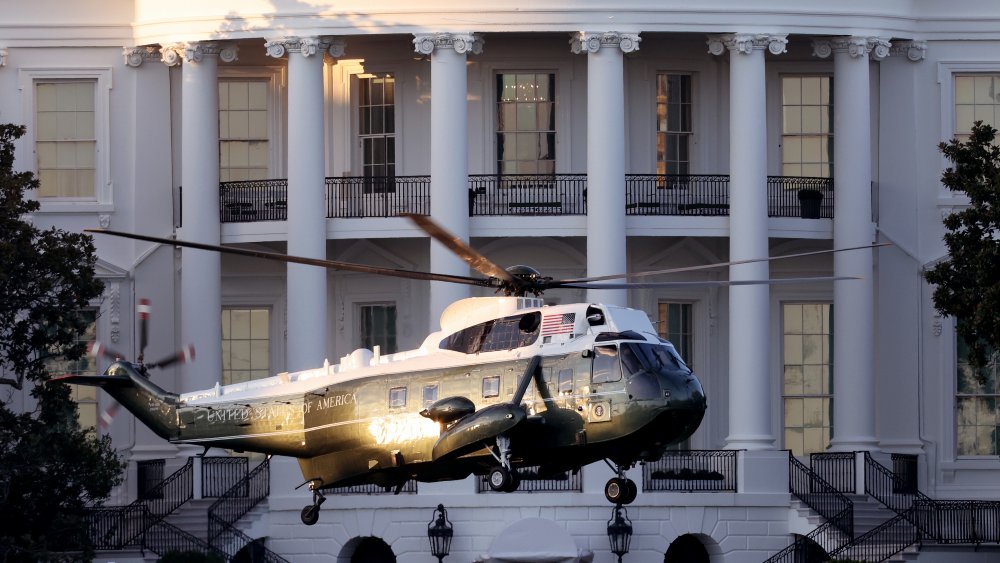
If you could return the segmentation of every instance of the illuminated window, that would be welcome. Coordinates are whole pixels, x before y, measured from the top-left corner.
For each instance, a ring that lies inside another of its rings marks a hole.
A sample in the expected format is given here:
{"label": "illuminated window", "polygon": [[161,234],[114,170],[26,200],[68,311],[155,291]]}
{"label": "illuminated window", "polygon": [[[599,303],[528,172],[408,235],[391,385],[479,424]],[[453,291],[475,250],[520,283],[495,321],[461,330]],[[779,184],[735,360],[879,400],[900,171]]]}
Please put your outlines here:
{"label": "illuminated window", "polygon": [[482,379],[482,394],[484,398],[495,397],[499,396],[500,380],[500,376],[489,376]]}
{"label": "illuminated window", "polygon": [[361,347],[373,350],[375,346],[379,346],[381,354],[389,354],[397,351],[396,332],[396,306],[392,304],[366,304],[359,306]]}
{"label": "illuminated window", "polygon": [[389,408],[400,408],[405,407],[407,396],[407,387],[397,387],[389,389]]}
{"label": "illuminated window", "polygon": [[[75,385],[70,385],[71,397],[76,401],[78,408],[78,420],[81,428],[97,427],[98,413],[97,388],[93,386]],[[97,373],[97,360],[88,354],[86,354],[77,360],[53,359],[46,362],[49,373],[54,376],[69,374],[93,375]],[[89,309],[82,312],[86,320],[86,329],[79,337],[77,341],[86,344],[96,341],[97,314],[96,310]]]}
{"label": "illuminated window", "polygon": [[830,441],[833,424],[832,416],[833,384],[831,379],[833,347],[833,309],[830,303],[787,303],[782,305],[783,315],[783,381],[784,445],[796,456],[825,451]]}
{"label": "illuminated window", "polygon": [[617,346],[613,345],[606,345],[602,346],[595,346],[594,351],[594,357],[592,371],[592,383],[596,384],[601,383],[620,381],[621,377],[621,368],[619,363]]}
{"label": "illuminated window", "polygon": [[955,92],[955,127],[954,136],[964,141],[968,139],[974,121],[982,121],[995,127],[1000,126],[1000,75],[994,74],[978,74],[976,75],[958,75],[954,76]]}
{"label": "illuminated window", "polygon": [[496,76],[497,123],[496,128],[497,173],[502,174],[554,174],[556,138],[555,117],[555,73],[501,73]]}
{"label": "illuminated window", "polygon": [[689,303],[667,302],[659,302],[658,307],[658,336],[670,341],[688,366],[693,370],[693,305]]}
{"label": "illuminated window", "polygon": [[220,181],[260,180],[268,178],[269,146],[268,103],[268,81],[264,79],[256,80],[230,80],[219,81],[219,125]]}
{"label": "illuminated window", "polygon": [[359,118],[359,143],[362,153],[362,176],[366,178],[365,189],[366,193],[395,191],[394,182],[387,180],[395,176],[395,107],[394,92],[395,88],[394,75],[390,74],[366,75],[359,78],[359,102],[358,106]]}
{"label": "illuminated window", "polygon": [[1000,369],[1000,354],[992,353],[986,366],[977,371],[970,366],[968,360],[969,350],[963,339],[958,336],[957,351],[957,359],[956,434],[957,454],[961,456],[1000,456]]}
{"label": "illuminated window", "polygon": [[438,400],[438,391],[439,389],[438,384],[429,384],[422,387],[422,403],[425,408],[429,406]]}
{"label": "illuminated window", "polygon": [[558,376],[558,393],[561,395],[571,395],[573,391],[573,377],[574,373],[572,369],[564,369],[559,371]]}
{"label": "illuminated window", "polygon": [[96,177],[97,147],[95,99],[97,80],[54,80],[35,82],[35,142],[39,185],[38,198],[96,199]]}
{"label": "illuminated window", "polygon": [[656,105],[656,161],[658,174],[688,174],[690,166],[690,142],[692,134],[692,108],[691,75],[682,74],[657,73]]}
{"label": "illuminated window", "polygon": [[269,336],[270,316],[269,308],[226,307],[222,312],[222,349],[223,371],[222,384],[238,383],[270,376],[270,340]]}
{"label": "illuminated window", "polygon": [[782,80],[782,175],[801,177],[831,177],[834,160],[832,78],[825,76],[784,76]]}

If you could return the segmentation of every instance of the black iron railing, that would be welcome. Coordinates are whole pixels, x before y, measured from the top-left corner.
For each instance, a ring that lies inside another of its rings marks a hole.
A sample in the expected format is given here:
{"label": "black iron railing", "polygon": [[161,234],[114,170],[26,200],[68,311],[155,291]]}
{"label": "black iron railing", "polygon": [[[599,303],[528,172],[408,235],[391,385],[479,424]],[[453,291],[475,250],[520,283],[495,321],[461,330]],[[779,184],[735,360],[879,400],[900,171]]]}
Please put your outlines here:
{"label": "black iron railing", "polygon": [[220,221],[224,223],[266,221],[282,221],[287,219],[287,179],[269,179],[226,182],[220,183]]}
{"label": "black iron railing", "polygon": [[265,459],[242,479],[233,485],[208,508],[209,520],[209,541],[215,545],[215,539],[224,532],[226,527],[230,527],[238,521],[255,506],[269,495],[269,459]]}
{"label": "black iron railing", "polygon": [[971,544],[992,543],[1000,543],[1000,501],[960,500],[930,500],[925,498],[914,501],[920,529],[936,542],[944,544],[967,543]]}
{"label": "black iron railing", "polygon": [[[397,487],[393,486],[385,486],[369,483],[363,484],[330,488],[331,493],[343,495],[389,495],[397,493]],[[416,494],[418,489],[416,481],[408,480],[399,489],[399,494]]]}
{"label": "black iron railing", "polygon": [[680,175],[626,174],[626,215],[729,215],[729,175]]}
{"label": "black iron railing", "polygon": [[842,493],[854,493],[856,489],[856,455],[852,452],[825,452],[810,454],[810,468],[821,478]]}
{"label": "black iron railing", "polygon": [[[894,512],[898,515],[908,514],[912,516],[911,510],[918,500],[929,505],[935,502],[915,488],[907,489],[899,476],[873,459],[869,453],[865,452],[864,456],[865,464],[865,493]],[[920,527],[920,521],[911,519],[911,525]],[[929,529],[920,530],[926,535],[932,535]]]}
{"label": "black iron railing", "polygon": [[776,176],[768,176],[767,180],[768,202],[768,217],[832,218],[834,209],[834,195],[832,178]]}
{"label": "black iron railing", "polygon": [[469,216],[565,215],[583,215],[587,212],[586,200],[587,174],[541,174],[495,175],[478,174],[469,176]]}
{"label": "black iron railing", "polygon": [[392,177],[331,177],[326,179],[327,218],[374,217],[395,217],[405,213],[426,215],[430,213],[430,176],[394,176]]}
{"label": "black iron railing", "polygon": [[216,549],[203,540],[164,521],[157,521],[143,534],[141,546],[142,551],[149,551],[159,555],[163,555],[168,552],[196,552],[216,555],[221,558],[227,559],[224,553]]}
{"label": "black iron railing", "polygon": [[918,456],[910,454],[891,454],[892,472],[897,478],[897,482],[895,484],[897,488],[896,492],[912,494],[918,492]]}
{"label": "black iron railing", "polygon": [[677,450],[665,452],[659,461],[644,463],[643,468],[643,491],[737,491],[737,450]]}
{"label": "black iron railing", "polygon": [[[529,466],[516,469],[520,481],[516,492],[566,492],[571,491],[582,492],[582,471],[570,471],[548,474],[539,473],[539,466]],[[489,493],[496,492],[488,485],[488,476],[484,475],[477,478],[477,493]]]}
{"label": "black iron railing", "polygon": [[137,462],[137,498],[143,499],[150,498],[152,492],[164,479],[165,459],[155,459],[153,460],[142,460]]}
{"label": "black iron railing", "polygon": [[830,552],[831,559],[836,559],[878,562],[884,561],[921,540],[921,535],[911,522],[916,517],[912,509],[894,517],[853,540],[852,542]]}
{"label": "black iron railing", "polygon": [[[853,502],[809,468],[790,455],[789,480],[790,492],[828,521],[835,521],[837,527],[848,539],[853,537]],[[846,509],[850,509],[845,517],[844,514]]]}
{"label": "black iron railing", "polygon": [[221,497],[235,485],[244,481],[248,473],[248,458],[244,457],[219,456],[202,458],[202,498],[209,498]]}
{"label": "black iron railing", "polygon": [[848,521],[852,519],[853,507],[848,507],[843,510],[832,518],[822,524],[805,536],[797,536],[793,543],[766,560],[765,563],[825,563],[830,560],[830,553],[835,552],[850,543],[850,538],[843,533],[842,529],[853,523]]}

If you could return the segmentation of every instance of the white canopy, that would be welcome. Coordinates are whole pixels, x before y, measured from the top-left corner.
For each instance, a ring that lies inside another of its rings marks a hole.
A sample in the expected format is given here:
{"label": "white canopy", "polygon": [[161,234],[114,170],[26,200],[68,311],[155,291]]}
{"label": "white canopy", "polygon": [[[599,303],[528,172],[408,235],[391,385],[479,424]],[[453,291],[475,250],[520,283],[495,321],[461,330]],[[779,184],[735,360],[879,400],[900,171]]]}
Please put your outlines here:
{"label": "white canopy", "polygon": [[588,549],[578,548],[572,536],[560,525],[550,520],[541,518],[526,518],[510,525],[495,537],[487,553],[477,558],[476,563],[590,563],[593,559],[593,553]]}

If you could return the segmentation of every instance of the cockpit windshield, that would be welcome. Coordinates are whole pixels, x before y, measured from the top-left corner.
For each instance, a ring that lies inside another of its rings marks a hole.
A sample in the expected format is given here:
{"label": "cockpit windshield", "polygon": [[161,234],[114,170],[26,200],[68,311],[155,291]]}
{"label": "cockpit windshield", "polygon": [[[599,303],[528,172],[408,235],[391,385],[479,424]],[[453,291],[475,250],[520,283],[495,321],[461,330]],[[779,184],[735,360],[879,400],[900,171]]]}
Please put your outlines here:
{"label": "cockpit windshield", "polygon": [[691,372],[670,343],[662,344],[656,344],[628,342],[621,344],[620,354],[624,371],[628,374],[637,373],[644,370],[654,372],[664,370],[672,371]]}

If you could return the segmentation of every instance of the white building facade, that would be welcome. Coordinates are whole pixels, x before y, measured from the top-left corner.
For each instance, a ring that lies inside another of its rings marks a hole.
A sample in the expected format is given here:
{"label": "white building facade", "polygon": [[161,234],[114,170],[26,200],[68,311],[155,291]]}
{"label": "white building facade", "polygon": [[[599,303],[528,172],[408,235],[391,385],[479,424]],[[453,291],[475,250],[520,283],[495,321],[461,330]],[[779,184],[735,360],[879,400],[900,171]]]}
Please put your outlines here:
{"label": "white building facade", "polygon": [[[788,489],[797,457],[857,503],[876,502],[869,458],[935,500],[1000,501],[1000,385],[995,366],[980,380],[965,371],[952,320],[936,314],[920,271],[944,257],[942,217],[965,203],[939,183],[946,164],[936,144],[968,132],[974,120],[1000,123],[1000,7],[984,0],[845,2],[821,6],[787,2],[634,2],[612,7],[585,0],[541,4],[372,1],[352,4],[186,1],[113,0],[96,6],[44,0],[5,8],[0,27],[0,122],[25,124],[16,163],[41,178],[34,224],[76,231],[97,227],[405,269],[469,276],[469,268],[399,215],[427,214],[499,265],[530,264],[556,279],[645,271],[885,243],[875,249],[812,255],[677,275],[670,279],[755,279],[819,275],[858,278],[808,285],[743,286],[730,289],[563,290],[545,295],[547,302],[604,302],[645,310],[687,358],[709,394],[707,418],[676,458],[723,479],[679,479],[650,467],[630,471],[643,490],[627,512],[634,528],[626,561],[763,562],[826,521]],[[417,348],[449,302],[486,293],[477,289],[285,265],[96,236],[105,299],[95,305],[95,337],[132,356],[138,355],[134,307],[140,296],[152,299],[149,358],[194,342],[197,362],[155,374],[159,385],[181,392],[308,368],[376,344],[385,352]],[[233,525],[288,561],[431,561],[425,527],[434,507],[443,503],[455,527],[449,562],[502,557],[506,529],[528,518],[551,520],[580,552],[611,562],[603,484],[612,472],[602,465],[585,467],[568,488],[504,494],[479,492],[478,479],[417,485],[399,494],[331,494],[315,527],[301,524],[298,511],[310,501],[295,460],[273,458],[265,501]],[[945,519],[919,549],[919,561],[987,561],[997,556],[1000,510],[996,504],[919,505],[909,492],[908,504]],[[123,411],[106,430],[131,462],[127,481],[110,504],[127,505],[144,489],[139,474],[153,460],[164,460],[168,474],[200,451],[167,444]],[[111,399],[79,390],[82,418],[93,425]],[[144,556],[127,547],[101,556],[118,561]],[[714,457],[733,461],[730,469],[696,465]],[[847,538],[815,540],[825,548],[847,544]],[[186,510],[208,510],[208,501],[197,497]]]}

